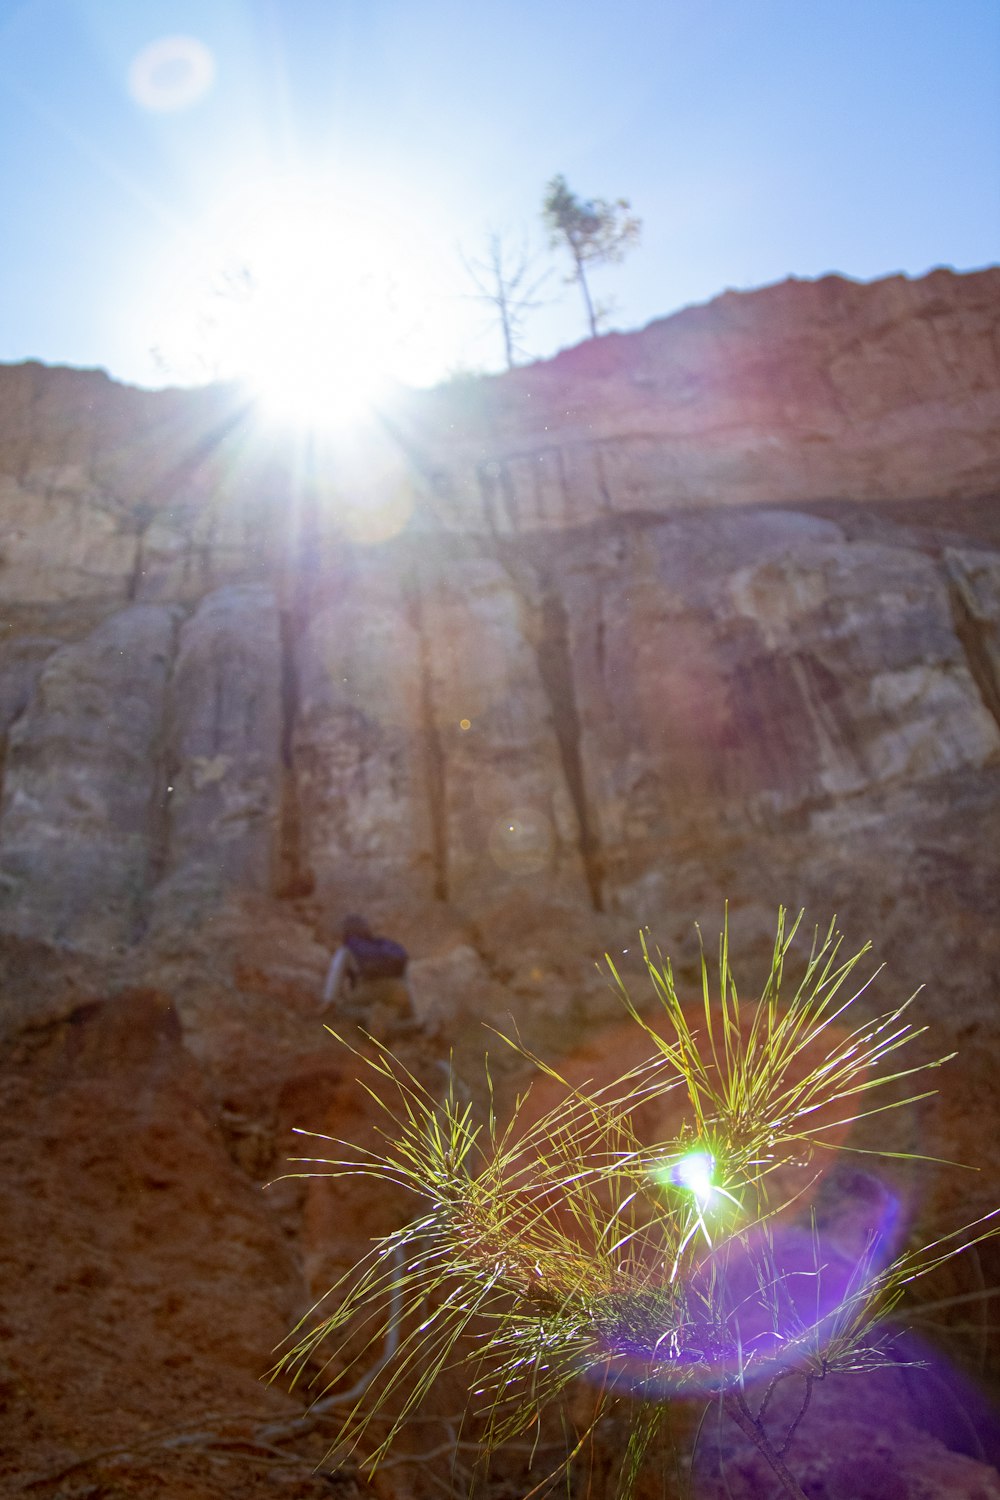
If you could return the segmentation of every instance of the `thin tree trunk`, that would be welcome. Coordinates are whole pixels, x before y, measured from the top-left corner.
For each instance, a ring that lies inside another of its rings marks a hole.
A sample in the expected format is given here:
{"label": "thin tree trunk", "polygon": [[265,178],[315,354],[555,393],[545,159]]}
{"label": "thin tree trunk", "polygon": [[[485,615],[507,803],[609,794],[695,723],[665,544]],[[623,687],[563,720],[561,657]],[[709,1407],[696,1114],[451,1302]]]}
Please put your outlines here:
{"label": "thin tree trunk", "polygon": [[510,322],[510,316],[505,297],[501,296],[498,304],[500,313],[505,356],[508,370],[514,369],[513,337]]}
{"label": "thin tree trunk", "polygon": [[583,261],[578,255],[574,255],[577,271],[577,278],[580,284],[585,304],[591,337],[597,338],[597,327],[595,314],[585,274]]}

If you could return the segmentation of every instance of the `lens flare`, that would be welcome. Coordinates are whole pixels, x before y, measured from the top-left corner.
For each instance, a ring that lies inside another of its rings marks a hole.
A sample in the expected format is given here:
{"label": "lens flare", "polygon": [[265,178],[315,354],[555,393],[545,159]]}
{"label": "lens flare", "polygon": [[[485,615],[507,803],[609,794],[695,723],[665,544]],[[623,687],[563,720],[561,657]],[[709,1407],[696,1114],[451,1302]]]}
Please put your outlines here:
{"label": "lens flare", "polygon": [[539,809],[519,808],[494,821],[488,836],[488,846],[491,857],[500,868],[517,877],[534,875],[550,864],[553,852],[554,836],[551,822]]}
{"label": "lens flare", "polygon": [[192,106],[206,94],[214,82],[216,69],[214,57],[208,47],[197,38],[186,36],[167,36],[150,43],[135,56],[128,71],[128,89],[133,99],[145,109],[160,113],[175,112]]}
{"label": "lens flare", "polygon": [[712,1179],[715,1168],[714,1157],[708,1152],[698,1150],[686,1155],[667,1169],[668,1181],[691,1192],[702,1206],[708,1203],[716,1190]]}
{"label": "lens flare", "polygon": [[312,181],[292,177],[247,184],[164,252],[163,287],[151,316],[151,343],[166,376],[181,383],[212,379],[239,380],[255,395],[261,415],[277,424],[321,432],[350,430],[392,402],[399,386],[419,386],[439,378],[453,340],[450,306],[437,291],[440,275],[420,234],[370,192],[335,178]]}
{"label": "lens flare", "polygon": [[[599,1376],[648,1400],[745,1385],[820,1359],[878,1293],[880,1274],[891,1258],[899,1232],[899,1199],[880,1183],[875,1184],[864,1203],[866,1228],[863,1236],[855,1233],[856,1203],[845,1197],[822,1222],[756,1225],[712,1249],[678,1279],[621,1292],[596,1311],[597,1330],[608,1355],[608,1367]],[[719,1191],[709,1180],[708,1153],[693,1152],[664,1168],[667,1180],[693,1194]]]}

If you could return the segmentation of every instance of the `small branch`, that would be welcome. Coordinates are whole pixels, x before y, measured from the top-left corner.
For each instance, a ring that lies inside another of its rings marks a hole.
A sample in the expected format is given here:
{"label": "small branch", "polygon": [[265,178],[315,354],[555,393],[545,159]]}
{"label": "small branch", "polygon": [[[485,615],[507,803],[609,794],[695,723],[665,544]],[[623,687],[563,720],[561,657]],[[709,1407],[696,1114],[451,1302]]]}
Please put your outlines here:
{"label": "small branch", "polygon": [[393,1262],[397,1273],[392,1288],[389,1316],[381,1355],[349,1390],[333,1392],[312,1404],[305,1415],[312,1416],[321,1415],[335,1407],[356,1401],[391,1360],[398,1349],[403,1294],[402,1283],[403,1257],[402,1248],[397,1244],[392,1251]]}
{"label": "small branch", "polygon": [[774,1393],[778,1385],[783,1378],[786,1372],[779,1371],[769,1382],[758,1409],[756,1420],[759,1423],[763,1423],[767,1408]]}
{"label": "small branch", "polygon": [[723,1397],[723,1404],[727,1413],[740,1429],[750,1440],[780,1481],[784,1493],[794,1500],[809,1500],[786,1465],[780,1453],[776,1451],[761,1424],[755,1419],[742,1394],[738,1391]]}
{"label": "small branch", "polygon": [[[309,1466],[312,1461],[293,1454],[284,1453],[267,1441],[274,1429],[274,1424],[250,1414],[207,1414],[200,1424],[139,1436],[135,1440],[97,1450],[46,1474],[34,1476],[27,1481],[24,1488],[29,1490],[48,1486],[95,1465],[120,1459],[135,1459],[150,1455],[159,1449],[175,1449],[188,1448],[202,1452],[228,1452],[234,1457]],[[226,1437],[217,1431],[205,1427],[204,1422],[217,1421],[219,1425],[252,1424],[255,1430],[251,1438]],[[291,1422],[289,1426],[300,1436],[300,1428]]]}
{"label": "small branch", "polygon": [[790,1426],[781,1447],[778,1451],[780,1456],[784,1457],[788,1450],[797,1429],[805,1415],[809,1405],[812,1391],[813,1382],[815,1377],[811,1371],[805,1373],[805,1394],[799,1411]]}

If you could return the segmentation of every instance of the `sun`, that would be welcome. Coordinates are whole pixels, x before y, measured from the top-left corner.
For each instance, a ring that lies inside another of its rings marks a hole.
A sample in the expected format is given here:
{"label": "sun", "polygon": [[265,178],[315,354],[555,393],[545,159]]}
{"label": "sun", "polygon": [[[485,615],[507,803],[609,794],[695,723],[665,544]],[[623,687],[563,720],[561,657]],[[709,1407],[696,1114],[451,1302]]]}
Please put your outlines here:
{"label": "sun", "polygon": [[173,378],[238,380],[248,388],[261,410],[273,422],[333,430],[353,424],[378,405],[395,386],[431,384],[447,371],[451,333],[448,298],[442,294],[433,260],[414,228],[335,183],[271,183],[245,191],[188,244],[164,307],[162,332],[157,342],[161,364]]}
{"label": "sun", "polygon": [[399,280],[406,273],[387,227],[361,219],[355,206],[325,197],[316,201],[288,192],[272,196],[246,217],[234,248],[244,266],[238,290],[239,314],[232,314],[225,355],[234,375],[245,381],[273,417],[310,426],[339,426],[352,421],[383,395],[399,359],[402,330],[398,318]]}

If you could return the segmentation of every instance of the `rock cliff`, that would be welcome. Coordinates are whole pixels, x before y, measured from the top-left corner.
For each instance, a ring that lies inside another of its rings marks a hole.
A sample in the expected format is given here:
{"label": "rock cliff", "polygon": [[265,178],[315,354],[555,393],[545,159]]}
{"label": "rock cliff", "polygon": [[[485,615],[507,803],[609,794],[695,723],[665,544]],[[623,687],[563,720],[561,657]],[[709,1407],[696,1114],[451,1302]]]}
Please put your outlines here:
{"label": "rock cliff", "polygon": [[[123,1448],[111,1489],[38,1488],[41,1494],[140,1494],[153,1461],[140,1438],[187,1411],[181,1377],[115,1395],[115,1325],[139,1329],[124,1359],[186,1369],[190,1392],[219,1388],[234,1411],[256,1346],[264,1369],[280,1318],[302,1308],[387,1208],[353,1204],[349,1229],[319,1188],[252,1190],[277,1170],[294,1123],[348,1133],[352,1090],[317,1018],[331,923],[347,908],[363,909],[410,946],[420,1035],[408,1044],[431,1073],[454,1046],[464,1067],[482,1051],[478,1021],[512,1014],[538,1048],[564,1050],[614,1016],[594,959],[630,948],[641,924],[689,970],[695,918],[711,932],[729,898],[734,946],[762,952],[779,902],[840,918],[852,944],[874,936],[895,1000],[924,982],[935,1050],[964,1047],[925,1137],[988,1169],[964,1195],[972,1211],[992,1205],[1000,1180],[994,1143],[984,1140],[1000,1022],[1000,270],[859,285],[834,277],[736,295],[508,374],[395,397],[364,428],[312,440],[275,433],[237,390],[134,392],[93,373],[26,365],[0,369],[0,905],[10,1108],[55,1160],[43,1170],[9,1159],[18,1190],[45,1202],[45,1287],[30,1304],[53,1349],[44,1401],[10,1319],[9,1387],[26,1403],[10,1484],[55,1474],[93,1450]],[[219,1440],[216,1488],[194,1489],[184,1461],[168,1462],[165,1494],[236,1494],[240,1461]],[[21,1274],[37,1261],[29,1218],[11,1220],[7,1262]],[[183,1283],[193,1264],[199,1291],[169,1310],[164,1285]],[[207,1218],[224,1224],[232,1258],[200,1239]],[[176,1256],[155,1225],[184,1223]],[[101,1196],[126,1218],[109,1240]],[[258,1431],[281,1403],[256,1394]],[[146,1166],[144,1156],[183,1158],[186,1171]],[[133,1144],[114,1162],[116,1132]]]}

